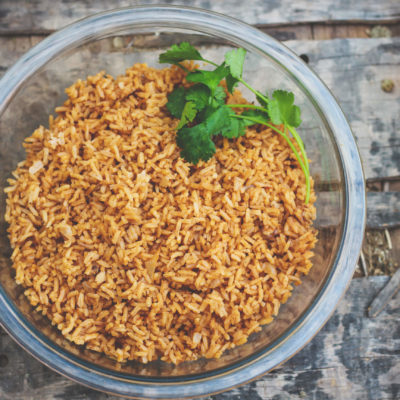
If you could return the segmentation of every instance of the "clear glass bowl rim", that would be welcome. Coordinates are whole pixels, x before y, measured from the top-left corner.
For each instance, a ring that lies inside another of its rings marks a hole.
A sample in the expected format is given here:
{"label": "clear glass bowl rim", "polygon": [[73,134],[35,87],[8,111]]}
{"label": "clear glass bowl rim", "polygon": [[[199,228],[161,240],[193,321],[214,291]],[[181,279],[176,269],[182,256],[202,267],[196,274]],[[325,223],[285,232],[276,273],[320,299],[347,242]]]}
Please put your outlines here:
{"label": "clear glass bowl rim", "polygon": [[344,173],[345,197],[345,218],[341,242],[331,271],[319,294],[298,322],[278,341],[278,345],[243,364],[211,376],[206,374],[187,380],[164,382],[149,379],[139,380],[129,380],[91,368],[88,364],[69,354],[44,339],[24,318],[0,285],[0,323],[15,341],[36,358],[61,374],[89,387],[106,392],[136,398],[183,398],[203,396],[229,389],[259,377],[291,357],[309,342],[321,328],[331,315],[351,280],[361,247],[365,223],[365,186],[360,157],[353,135],[341,109],[330,92],[317,76],[291,51],[279,42],[253,27],[235,19],[213,12],[188,7],[174,6],[139,6],[113,10],[88,17],[74,23],[54,33],[27,52],[14,66],[9,69],[0,81],[0,117],[13,95],[26,80],[60,52],[98,36],[99,32],[107,33],[137,24],[152,27],[175,27],[193,29],[229,40],[252,49],[261,54],[267,54],[284,67],[308,95],[332,132],[336,142]]}

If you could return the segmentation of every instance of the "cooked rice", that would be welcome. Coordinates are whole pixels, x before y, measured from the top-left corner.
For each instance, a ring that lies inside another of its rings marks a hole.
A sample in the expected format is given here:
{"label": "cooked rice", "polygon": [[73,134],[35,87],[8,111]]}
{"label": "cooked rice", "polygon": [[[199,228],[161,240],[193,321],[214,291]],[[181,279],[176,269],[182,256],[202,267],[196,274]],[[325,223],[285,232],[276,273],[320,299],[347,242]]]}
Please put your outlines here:
{"label": "cooked rice", "polygon": [[[67,88],[68,100],[56,110],[58,117],[50,117],[49,128],[39,127],[25,142],[27,160],[20,163],[9,182],[6,216],[17,283],[26,287],[25,294],[34,307],[48,317],[68,340],[122,361],[136,359],[145,363],[159,358],[174,363],[205,357],[220,357],[225,350],[246,342],[249,335],[272,321],[291,294],[293,288],[310,269],[316,235],[311,223],[315,217],[315,195],[312,189],[310,204],[306,205],[304,176],[291,150],[284,140],[270,129],[255,127],[248,129],[246,136],[236,140],[220,139],[215,157],[194,167],[180,158],[175,139],[177,122],[166,110],[167,95],[184,80],[184,73],[175,67],[159,70],[136,64],[116,80],[102,72]],[[227,100],[244,102],[239,93]]]}

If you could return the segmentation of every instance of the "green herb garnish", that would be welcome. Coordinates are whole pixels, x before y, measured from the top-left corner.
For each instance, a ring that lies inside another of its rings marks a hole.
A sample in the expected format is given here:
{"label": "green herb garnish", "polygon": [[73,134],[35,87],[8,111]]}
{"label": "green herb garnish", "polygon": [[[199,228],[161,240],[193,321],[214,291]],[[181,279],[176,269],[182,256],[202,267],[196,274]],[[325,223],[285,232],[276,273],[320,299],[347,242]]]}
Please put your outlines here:
{"label": "green herb garnish", "polygon": [[[289,145],[294,153],[305,176],[306,186],[306,196],[305,203],[309,203],[310,193],[310,178],[309,165],[303,142],[295,129],[301,124],[300,108],[294,104],[294,93],[282,90],[275,90],[271,97],[258,91],[249,85],[242,77],[246,50],[242,48],[235,49],[226,53],[224,62],[220,65],[203,58],[197,49],[185,42],[178,45],[174,45],[167,51],[159,56],[159,62],[175,64],[187,72],[186,80],[195,84],[189,88],[177,87],[168,97],[167,108],[173,116],[180,119],[177,129],[177,143],[181,150],[181,155],[186,161],[196,164],[201,160],[207,161],[213,156],[216,150],[212,137],[218,135],[231,139],[245,135],[245,127],[257,124],[264,125],[272,129],[283,137]],[[255,94],[260,105],[234,104],[225,104],[226,93],[220,85],[224,78],[229,94],[233,92],[238,83],[242,84]],[[215,67],[215,70],[199,70],[190,71],[180,63],[187,60],[193,60],[202,61]],[[240,114],[235,114],[234,108],[246,109]],[[292,142],[291,136],[298,145],[300,152],[296,148]],[[279,126],[283,126],[282,131]]]}

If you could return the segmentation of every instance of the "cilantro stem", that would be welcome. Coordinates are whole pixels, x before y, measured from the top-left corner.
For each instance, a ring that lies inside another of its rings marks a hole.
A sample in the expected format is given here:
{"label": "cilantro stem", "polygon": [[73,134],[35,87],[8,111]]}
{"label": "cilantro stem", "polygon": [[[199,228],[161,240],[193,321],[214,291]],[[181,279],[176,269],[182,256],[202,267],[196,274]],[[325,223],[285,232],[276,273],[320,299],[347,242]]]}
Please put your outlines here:
{"label": "cilantro stem", "polygon": [[267,112],[267,111],[264,107],[248,104],[226,104],[226,106],[233,108],[244,108],[260,110],[260,111]]}
{"label": "cilantro stem", "polygon": [[310,182],[309,175],[310,177],[309,167],[309,162],[305,152],[304,144],[301,138],[294,127],[287,125],[286,126],[287,128],[291,133],[294,139],[295,139],[299,146],[306,170],[307,170],[307,174],[305,174],[306,182],[306,197],[305,201],[306,205],[309,201],[310,193]]}
{"label": "cilantro stem", "polygon": [[212,61],[205,59],[200,60],[207,63],[208,63],[216,67],[220,66]]}
{"label": "cilantro stem", "polygon": [[190,70],[180,63],[178,62],[176,65],[186,72],[189,73],[190,71]]}
{"label": "cilantro stem", "polygon": [[291,132],[294,139],[295,139],[299,146],[304,163],[304,165],[307,171],[307,174],[305,174],[306,186],[306,196],[305,203],[308,204],[310,195],[310,180],[309,163],[308,159],[306,155],[304,145],[302,140],[297,132],[295,128],[289,125],[285,125],[286,128]]}
{"label": "cilantro stem", "polygon": [[287,125],[288,130],[290,131],[292,135],[295,139],[299,145],[303,158],[305,165],[309,172],[309,164],[308,159],[305,152],[304,144],[300,136],[297,132],[295,128],[289,125]]}
{"label": "cilantro stem", "polygon": [[244,82],[243,78],[239,78],[238,81],[240,82],[256,95],[256,96],[260,98],[267,103],[269,102],[269,99],[266,97],[261,93],[252,87],[245,81]]}
{"label": "cilantro stem", "polygon": [[[307,168],[299,153],[287,134],[279,129],[273,125],[268,123],[249,116],[233,115],[230,117],[248,120],[256,123],[264,125],[270,128],[282,136],[289,145],[296,157],[305,176],[306,186],[306,197],[305,201],[306,205],[309,201],[310,193],[310,184],[308,164],[308,159],[307,162]],[[300,149],[304,150],[304,146],[299,143],[294,136],[294,138],[299,145]]]}
{"label": "cilantro stem", "polygon": [[[269,99],[262,94],[251,86],[245,81],[241,77],[237,79],[240,82],[245,86],[252,92],[257,96],[267,103],[268,103]],[[212,61],[206,59],[202,59],[202,61],[210,64],[216,67],[220,66]]]}
{"label": "cilantro stem", "polygon": [[[238,80],[240,82],[245,86],[258,97],[262,99],[264,102],[268,103],[269,101],[270,100],[266,97],[260,92],[255,89],[244,80],[243,78],[239,77]],[[220,66],[212,61],[206,59],[202,59],[202,61],[210,64],[216,67],[217,67]]]}

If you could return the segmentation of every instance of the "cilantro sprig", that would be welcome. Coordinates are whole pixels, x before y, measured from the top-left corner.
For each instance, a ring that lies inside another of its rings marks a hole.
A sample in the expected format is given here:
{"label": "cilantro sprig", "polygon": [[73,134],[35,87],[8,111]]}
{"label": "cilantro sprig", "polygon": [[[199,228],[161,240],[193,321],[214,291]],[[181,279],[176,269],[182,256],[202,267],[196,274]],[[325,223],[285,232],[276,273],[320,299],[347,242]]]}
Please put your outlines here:
{"label": "cilantro sprig", "polygon": [[[306,190],[305,204],[309,202],[310,194],[310,176],[309,165],[303,142],[296,129],[302,123],[300,108],[294,104],[294,93],[282,90],[275,90],[271,97],[256,90],[243,79],[243,69],[246,53],[243,47],[226,52],[224,62],[219,65],[202,57],[198,50],[188,43],[184,42],[172,46],[169,50],[159,56],[159,62],[174,64],[187,71],[186,81],[194,84],[189,89],[179,85],[168,97],[167,108],[172,116],[180,119],[177,129],[177,143],[181,150],[181,155],[186,161],[196,164],[201,160],[207,161],[214,155],[216,148],[212,138],[218,134],[230,139],[244,136],[246,126],[259,124],[267,126],[282,136],[291,148],[305,176]],[[238,83],[242,84],[255,94],[259,105],[247,104],[225,104],[226,93],[220,83],[225,80],[228,92],[232,94]],[[181,63],[187,60],[202,61],[216,68],[212,70],[204,70],[198,69],[190,71]],[[235,107],[244,110],[239,115],[234,112]],[[293,142],[292,138],[297,143],[300,153]]]}

